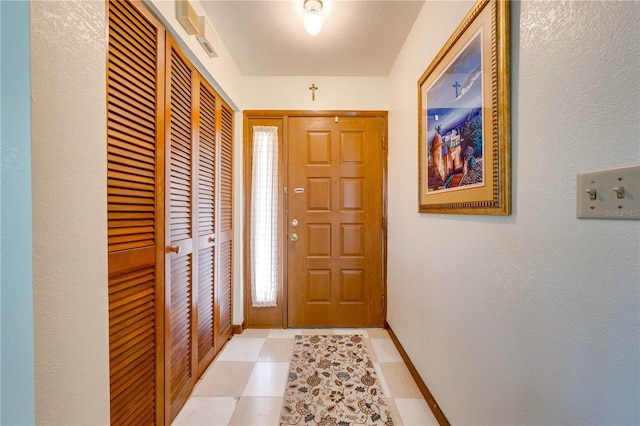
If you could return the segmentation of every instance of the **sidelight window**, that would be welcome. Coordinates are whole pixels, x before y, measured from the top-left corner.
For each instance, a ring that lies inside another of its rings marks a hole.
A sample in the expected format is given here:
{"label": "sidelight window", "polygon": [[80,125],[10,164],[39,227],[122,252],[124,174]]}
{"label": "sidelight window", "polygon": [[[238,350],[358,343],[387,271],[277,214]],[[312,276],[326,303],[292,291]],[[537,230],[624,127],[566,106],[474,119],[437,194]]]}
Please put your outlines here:
{"label": "sidelight window", "polygon": [[277,257],[279,240],[278,229],[278,126],[253,126],[253,146],[251,212],[251,263],[252,307],[271,307],[276,306],[278,281],[278,261]]}

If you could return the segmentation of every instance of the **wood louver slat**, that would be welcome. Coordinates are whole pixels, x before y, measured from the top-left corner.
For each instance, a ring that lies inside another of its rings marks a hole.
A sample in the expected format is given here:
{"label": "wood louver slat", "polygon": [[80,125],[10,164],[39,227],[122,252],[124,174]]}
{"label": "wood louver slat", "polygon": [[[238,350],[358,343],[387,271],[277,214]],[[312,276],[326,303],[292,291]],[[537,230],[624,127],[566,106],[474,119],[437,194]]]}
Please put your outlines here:
{"label": "wood louver slat", "polygon": [[127,1],[112,1],[108,3],[109,31],[107,78],[107,200],[109,271],[108,289],[109,307],[110,405],[111,425],[162,424],[164,411],[162,369],[158,356],[161,352],[158,342],[163,331],[163,311],[158,309],[162,302],[162,260],[161,249],[164,243],[164,222],[158,185],[164,179],[162,118],[159,113],[164,97],[163,84],[164,72],[159,66],[159,54],[164,48],[164,31],[158,21],[143,7],[138,7]]}

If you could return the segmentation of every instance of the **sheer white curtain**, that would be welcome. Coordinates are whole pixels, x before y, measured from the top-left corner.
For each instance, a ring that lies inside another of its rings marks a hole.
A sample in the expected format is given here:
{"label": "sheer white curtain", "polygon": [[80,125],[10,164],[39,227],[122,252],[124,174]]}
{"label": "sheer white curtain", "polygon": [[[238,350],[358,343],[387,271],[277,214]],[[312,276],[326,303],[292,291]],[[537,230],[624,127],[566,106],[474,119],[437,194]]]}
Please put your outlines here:
{"label": "sheer white curtain", "polygon": [[278,281],[278,243],[279,239],[278,230],[278,165],[279,161],[278,150],[278,127],[272,126],[253,126],[253,154],[251,204],[251,262],[252,306],[257,307],[265,307],[276,306]]}

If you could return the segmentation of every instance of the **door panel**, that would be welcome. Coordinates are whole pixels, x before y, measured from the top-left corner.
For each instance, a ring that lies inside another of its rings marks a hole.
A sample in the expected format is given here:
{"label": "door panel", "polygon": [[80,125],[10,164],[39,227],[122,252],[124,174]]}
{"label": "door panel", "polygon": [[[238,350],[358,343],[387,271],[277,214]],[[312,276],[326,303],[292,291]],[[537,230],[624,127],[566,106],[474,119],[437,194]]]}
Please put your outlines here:
{"label": "door panel", "polygon": [[216,236],[215,231],[216,222],[215,218],[216,210],[216,174],[215,170],[216,162],[216,97],[205,81],[199,76],[199,98],[197,114],[198,131],[197,158],[198,213],[197,217],[198,249],[197,321],[198,327],[198,377],[202,374],[214,357],[217,340],[215,336],[215,274],[217,269],[215,265]]}
{"label": "door panel", "polygon": [[168,130],[168,140],[167,207],[169,211],[168,238],[167,304],[169,305],[169,349],[165,359],[168,367],[168,399],[170,403],[169,419],[173,419],[188,397],[196,379],[195,343],[197,339],[194,335],[195,324],[194,309],[194,283],[197,279],[194,267],[193,238],[194,217],[193,166],[193,119],[192,104],[193,68],[171,39],[167,44],[167,61],[170,74],[167,86],[169,123]]}
{"label": "door panel", "polygon": [[208,366],[230,336],[232,329],[232,217],[233,111],[217,95],[168,35],[166,64],[169,74],[167,80],[167,148],[166,205],[169,213],[167,229],[166,312],[168,332],[165,356],[168,366],[165,370],[168,384],[165,388],[165,396],[171,403],[167,418],[173,420],[188,398],[198,378]]}
{"label": "door panel", "polygon": [[111,425],[147,424],[163,424],[164,416],[162,347],[163,317],[163,264],[164,230],[162,182],[164,178],[162,113],[164,100],[163,73],[164,30],[161,25],[143,6],[125,2],[110,1],[108,5],[109,27],[107,96],[108,126],[107,132],[108,254],[110,398]]}
{"label": "door panel", "polygon": [[[333,117],[291,117],[289,121],[288,145],[289,149],[288,165],[289,169],[288,201],[289,215],[288,235],[297,234],[298,240],[288,240],[288,293],[289,297],[288,322],[290,327],[354,327],[382,325],[383,268],[382,193],[383,150],[382,139],[382,119],[375,117],[340,118],[337,124]],[[299,222],[296,227],[291,224],[295,218]]]}
{"label": "door panel", "polygon": [[233,111],[225,104],[221,104],[219,113],[220,121],[219,153],[218,160],[218,178],[219,208],[217,240],[218,254],[218,273],[216,283],[216,336],[218,340],[217,351],[221,349],[223,344],[230,338],[232,331],[232,307],[233,303],[232,296],[233,281],[232,277],[233,271],[233,130]]}

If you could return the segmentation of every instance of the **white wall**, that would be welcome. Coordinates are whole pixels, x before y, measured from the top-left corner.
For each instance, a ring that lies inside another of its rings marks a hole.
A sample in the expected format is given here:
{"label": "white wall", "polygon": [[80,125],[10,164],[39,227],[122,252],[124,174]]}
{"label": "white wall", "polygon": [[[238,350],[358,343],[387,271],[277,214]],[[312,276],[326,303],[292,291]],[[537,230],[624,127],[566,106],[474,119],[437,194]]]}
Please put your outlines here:
{"label": "white wall", "polygon": [[[388,77],[338,77],[316,76],[295,76],[293,77],[244,77],[243,82],[243,105],[244,109],[320,110],[388,110]],[[312,93],[309,89],[313,84],[318,87],[314,102],[312,98]]]}
{"label": "white wall", "polygon": [[106,202],[106,11],[103,2],[31,1],[32,143],[35,368],[36,421],[39,425],[109,424],[109,383]]}
{"label": "white wall", "polygon": [[575,219],[576,173],[640,163],[640,48],[640,2],[525,1],[512,3],[512,92],[513,216],[505,217],[417,214],[417,80],[470,7],[471,3],[427,1],[390,75],[388,320],[451,424],[639,424],[639,341],[640,222],[583,220]]}

